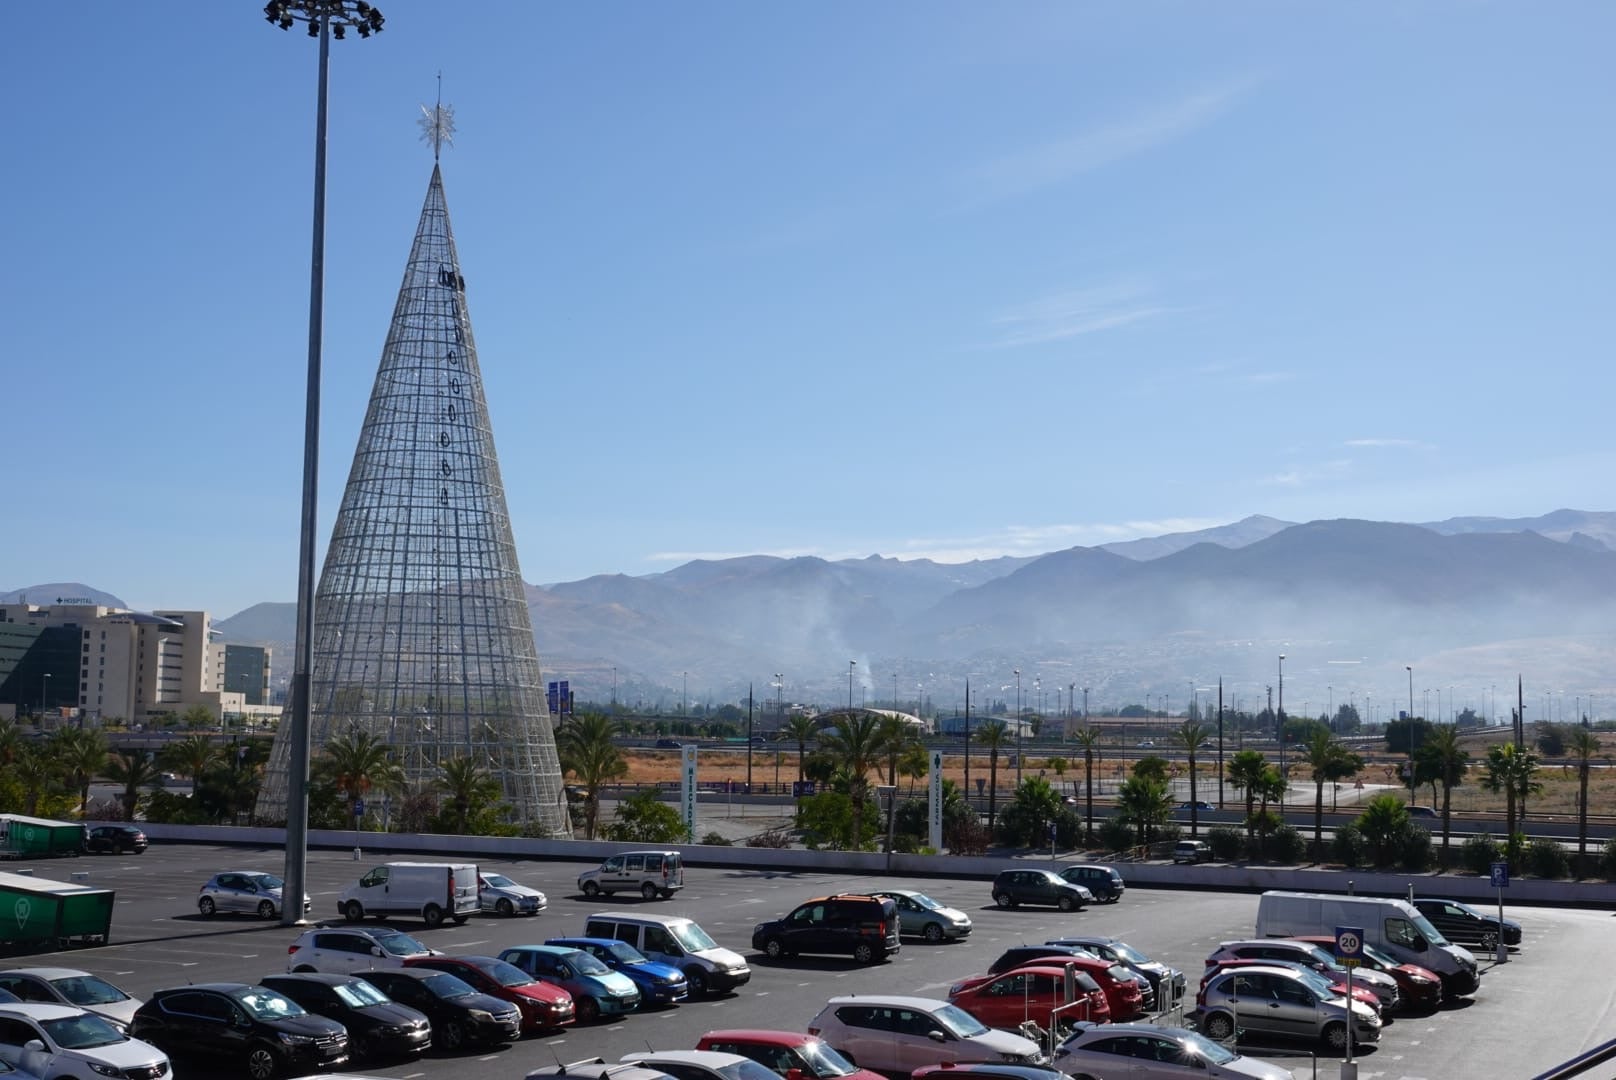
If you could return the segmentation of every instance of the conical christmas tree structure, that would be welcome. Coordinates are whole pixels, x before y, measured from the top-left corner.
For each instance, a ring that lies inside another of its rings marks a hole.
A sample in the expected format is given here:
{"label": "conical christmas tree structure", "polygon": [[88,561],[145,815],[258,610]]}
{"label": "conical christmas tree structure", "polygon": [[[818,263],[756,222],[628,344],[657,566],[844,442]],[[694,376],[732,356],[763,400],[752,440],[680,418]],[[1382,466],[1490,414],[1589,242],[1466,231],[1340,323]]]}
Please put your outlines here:
{"label": "conical christmas tree structure", "polygon": [[[571,835],[557,755],[519,566],[439,167],[435,165],[315,598],[310,715],[311,761],[330,740],[366,734],[390,747],[393,762],[403,767],[410,791],[440,791],[446,765],[461,759],[452,772],[481,771],[499,786],[503,818],[541,835]],[[274,745],[256,810],[261,821],[285,819],[290,748],[285,725]],[[375,809],[381,793],[372,791],[369,809]]]}

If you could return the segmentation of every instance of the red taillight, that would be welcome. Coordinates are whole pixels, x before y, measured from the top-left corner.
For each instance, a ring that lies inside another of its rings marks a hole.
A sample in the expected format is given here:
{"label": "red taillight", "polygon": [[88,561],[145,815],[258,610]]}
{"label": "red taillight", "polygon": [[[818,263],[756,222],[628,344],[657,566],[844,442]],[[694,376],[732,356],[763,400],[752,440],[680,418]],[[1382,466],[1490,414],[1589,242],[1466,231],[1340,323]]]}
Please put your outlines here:
{"label": "red taillight", "polygon": [[300,945],[294,943],[288,947],[288,955],[294,954],[300,949]]}

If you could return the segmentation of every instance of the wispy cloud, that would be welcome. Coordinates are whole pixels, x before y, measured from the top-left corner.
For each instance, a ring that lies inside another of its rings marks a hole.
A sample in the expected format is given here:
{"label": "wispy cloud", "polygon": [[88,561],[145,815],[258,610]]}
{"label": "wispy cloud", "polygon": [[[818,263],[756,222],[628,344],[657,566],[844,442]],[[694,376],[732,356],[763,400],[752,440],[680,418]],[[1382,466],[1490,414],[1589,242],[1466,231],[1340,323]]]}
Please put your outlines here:
{"label": "wispy cloud", "polygon": [[1001,313],[991,321],[1001,334],[990,348],[1012,348],[1046,343],[1118,328],[1171,313],[1175,310],[1159,301],[1149,286],[1141,281],[1125,280],[1104,285],[1079,288],[1047,296]]}
{"label": "wispy cloud", "polygon": [[1414,439],[1381,437],[1367,437],[1346,440],[1343,444],[1348,447],[1359,448],[1428,448],[1429,444]]}
{"label": "wispy cloud", "polygon": [[1295,489],[1310,486],[1317,483],[1338,479],[1351,470],[1353,463],[1350,458],[1341,458],[1303,466],[1294,466],[1264,477],[1260,481],[1263,485]]}
{"label": "wispy cloud", "polygon": [[967,174],[967,183],[974,192],[968,207],[1025,195],[1171,142],[1215,120],[1248,93],[1257,80],[1246,77],[1124,116],[1104,125],[1017,151],[976,167]]}
{"label": "wispy cloud", "polygon": [[1238,377],[1245,382],[1258,385],[1265,385],[1291,381],[1297,376],[1294,372],[1286,371],[1267,371],[1244,374]]}

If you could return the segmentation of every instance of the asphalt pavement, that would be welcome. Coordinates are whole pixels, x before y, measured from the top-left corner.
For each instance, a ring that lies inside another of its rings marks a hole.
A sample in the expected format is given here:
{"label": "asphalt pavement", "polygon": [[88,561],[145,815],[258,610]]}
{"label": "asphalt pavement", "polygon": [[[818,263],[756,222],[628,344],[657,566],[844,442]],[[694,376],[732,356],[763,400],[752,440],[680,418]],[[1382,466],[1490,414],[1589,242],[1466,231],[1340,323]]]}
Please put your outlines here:
{"label": "asphalt pavement", "polygon": [[[686,889],[671,901],[587,900],[577,893],[574,879],[584,863],[526,860],[483,864],[548,893],[549,909],[536,917],[505,919],[487,916],[429,931],[418,921],[396,919],[391,924],[450,954],[496,954],[503,948],[581,932],[589,912],[611,908],[685,914],[695,919],[720,943],[749,957],[753,979],[736,994],[609,1023],[534,1036],[506,1048],[458,1055],[430,1054],[418,1061],[364,1073],[403,1079],[460,1077],[472,1061],[477,1076],[521,1078],[533,1067],[647,1049],[691,1048],[703,1032],[719,1027],[803,1028],[829,996],[874,991],[942,997],[952,981],[984,970],[1004,948],[1076,931],[1111,934],[1184,971],[1193,990],[1206,956],[1222,941],[1251,935],[1257,903],[1255,894],[1134,888],[1118,903],[1067,915],[1052,910],[992,908],[987,880],[935,879],[922,881],[756,870],[688,869]],[[1525,926],[1524,943],[1503,966],[1483,958],[1483,985],[1475,997],[1427,1016],[1398,1017],[1359,1059],[1359,1080],[1430,1080],[1463,1076],[1528,1077],[1616,1034],[1616,981],[1602,975],[1616,969],[1616,941],[1609,912],[1513,907],[1507,913]],[[69,870],[88,872],[90,883],[118,890],[110,945],[0,960],[6,966],[65,965],[91,970],[141,998],[162,987],[212,980],[244,980],[285,970],[287,948],[299,931],[244,916],[203,919],[196,911],[197,890],[212,873],[227,869],[283,870],[280,850],[158,844],[142,856],[94,857],[33,863],[37,876],[67,878]],[[932,946],[906,939],[901,952],[888,962],[864,969],[843,958],[806,958],[772,965],[750,950],[751,928],[809,897],[881,885],[915,887],[970,914],[976,929],[966,941]],[[312,851],[307,876],[316,919],[336,922],[336,894],[387,855],[367,850],[357,862],[349,851]],[[1263,1053],[1303,1078],[1337,1074],[1338,1063],[1297,1045],[1284,1055]],[[181,1080],[213,1075],[215,1071],[180,1061],[174,1075]]]}

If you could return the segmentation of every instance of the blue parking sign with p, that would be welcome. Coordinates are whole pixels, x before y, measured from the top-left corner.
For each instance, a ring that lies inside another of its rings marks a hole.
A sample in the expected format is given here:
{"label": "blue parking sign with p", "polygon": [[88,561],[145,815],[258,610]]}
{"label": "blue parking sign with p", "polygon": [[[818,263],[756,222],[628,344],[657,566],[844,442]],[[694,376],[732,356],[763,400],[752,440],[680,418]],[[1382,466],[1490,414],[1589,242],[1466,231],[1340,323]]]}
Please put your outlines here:
{"label": "blue parking sign with p", "polygon": [[1337,927],[1335,931],[1335,950],[1338,958],[1349,966],[1357,966],[1363,956],[1363,946],[1364,932],[1362,928],[1350,927]]}
{"label": "blue parking sign with p", "polygon": [[1501,889],[1509,886],[1509,867],[1507,862],[1499,861],[1490,864],[1490,887]]}

